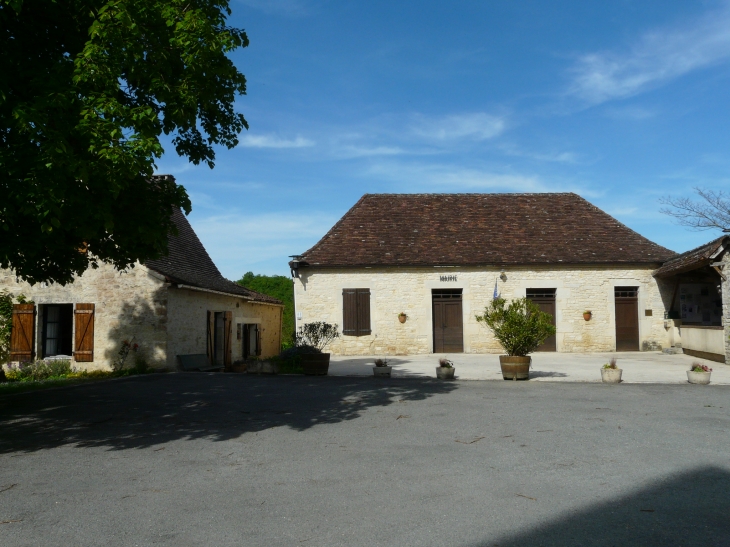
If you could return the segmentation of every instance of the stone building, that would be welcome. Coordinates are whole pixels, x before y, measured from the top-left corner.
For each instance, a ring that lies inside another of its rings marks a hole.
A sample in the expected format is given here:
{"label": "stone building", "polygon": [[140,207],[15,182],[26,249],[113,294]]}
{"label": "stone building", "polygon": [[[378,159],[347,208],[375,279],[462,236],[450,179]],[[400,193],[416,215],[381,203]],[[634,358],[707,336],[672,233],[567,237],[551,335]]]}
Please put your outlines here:
{"label": "stone building", "polygon": [[342,336],[331,344],[330,351],[337,354],[492,353],[501,351],[496,339],[474,319],[497,294],[507,299],[528,297],[552,315],[558,333],[542,345],[541,351],[580,352],[660,349],[668,344],[669,332],[664,320],[673,284],[652,274],[675,253],[646,239],[574,193],[543,194],[386,194],[364,195],[315,246],[289,262],[295,281],[296,322],[325,321],[340,324]]}
{"label": "stone building", "polygon": [[730,364],[730,283],[727,276],[730,271],[730,236],[723,236],[703,245],[669,259],[654,274],[655,278],[671,286],[671,296],[668,301],[667,323],[670,337],[669,345],[691,355],[706,359]]}
{"label": "stone building", "polygon": [[250,356],[268,356],[278,354],[281,344],[282,305],[278,300],[242,287],[224,278],[214,264],[183,214],[178,210],[172,215],[179,235],[169,237],[169,256],[136,265],[123,272],[103,263],[98,269],[90,269],[66,286],[41,283],[33,285],[18,281],[12,271],[0,269],[0,290],[6,289],[16,297],[21,294],[34,303],[14,305],[10,361],[28,361],[38,358],[69,356],[77,368],[94,369],[109,369],[117,358],[123,339],[139,345],[138,355],[155,368],[178,369],[178,355],[206,355],[212,364],[224,366]]}

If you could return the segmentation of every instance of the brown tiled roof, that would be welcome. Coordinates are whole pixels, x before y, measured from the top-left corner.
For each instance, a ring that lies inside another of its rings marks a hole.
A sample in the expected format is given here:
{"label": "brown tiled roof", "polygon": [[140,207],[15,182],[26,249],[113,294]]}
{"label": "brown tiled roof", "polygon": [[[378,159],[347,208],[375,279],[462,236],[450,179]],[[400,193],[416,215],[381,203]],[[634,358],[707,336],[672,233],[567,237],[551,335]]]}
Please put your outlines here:
{"label": "brown tiled roof", "polygon": [[162,274],[172,283],[217,291],[235,295],[258,302],[266,303],[281,304],[279,300],[243,287],[223,277],[211,259],[183,213],[179,210],[175,210],[172,217],[178,231],[177,236],[169,236],[168,243],[168,255],[155,260],[149,260],[144,263],[145,266]]}
{"label": "brown tiled roof", "polygon": [[701,246],[678,255],[668,260],[658,269],[652,274],[656,277],[661,277],[674,275],[700,268],[718,260],[718,258],[713,258],[717,253],[727,247],[730,242],[730,236],[722,236]]}
{"label": "brown tiled roof", "polygon": [[676,253],[648,240],[574,193],[542,193],[538,194],[365,194],[317,244],[302,255],[301,260],[313,266],[346,267],[369,265],[396,266],[459,265],[631,263],[662,263]]}

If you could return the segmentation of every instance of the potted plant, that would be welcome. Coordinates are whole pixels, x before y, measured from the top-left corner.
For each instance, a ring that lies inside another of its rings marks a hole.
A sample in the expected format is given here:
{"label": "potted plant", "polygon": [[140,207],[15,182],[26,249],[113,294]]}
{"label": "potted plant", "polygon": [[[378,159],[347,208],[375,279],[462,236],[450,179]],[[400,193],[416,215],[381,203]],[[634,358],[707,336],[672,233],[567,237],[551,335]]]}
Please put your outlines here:
{"label": "potted plant", "polygon": [[541,311],[537,305],[524,297],[511,301],[508,305],[504,298],[496,298],[485,309],[484,314],[474,316],[478,322],[487,326],[493,333],[507,354],[499,357],[503,380],[528,380],[531,357],[527,355],[532,352],[547,338],[555,333],[555,328],[552,324],[552,319],[550,315]]}
{"label": "potted plant", "polygon": [[452,361],[442,357],[439,361],[439,367],[436,367],[436,375],[438,379],[454,379],[455,369]]}
{"label": "potted plant", "polygon": [[405,323],[407,318],[407,314],[403,312],[402,312],[398,314],[398,318],[400,322],[401,323]]}
{"label": "potted plant", "polygon": [[392,367],[391,365],[388,365],[388,360],[384,358],[377,358],[374,362],[373,372],[375,377],[391,377]]}
{"label": "potted plant", "polygon": [[591,310],[585,310],[583,313],[583,317],[585,321],[587,321],[591,320],[592,316],[592,314]]}
{"label": "potted plant", "polygon": [[327,375],[330,358],[330,353],[324,353],[325,347],[338,337],[337,324],[333,325],[325,322],[313,322],[304,324],[297,332],[295,338],[295,343],[301,356],[301,364],[305,375]]}
{"label": "potted plant", "polygon": [[687,370],[688,382],[694,384],[709,384],[712,370],[711,368],[698,362],[693,362],[689,371]]}
{"label": "potted plant", "polygon": [[622,369],[618,368],[616,364],[617,361],[616,358],[611,358],[608,363],[604,364],[601,369],[601,377],[603,383],[620,383],[622,375]]}

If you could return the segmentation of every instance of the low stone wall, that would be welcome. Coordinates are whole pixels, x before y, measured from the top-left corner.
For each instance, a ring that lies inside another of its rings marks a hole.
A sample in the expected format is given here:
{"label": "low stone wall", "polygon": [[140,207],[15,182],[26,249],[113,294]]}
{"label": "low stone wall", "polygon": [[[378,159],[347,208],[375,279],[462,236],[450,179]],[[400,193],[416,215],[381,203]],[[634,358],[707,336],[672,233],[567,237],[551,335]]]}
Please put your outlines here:
{"label": "low stone wall", "polygon": [[[474,319],[492,299],[495,283],[501,274],[498,268],[373,268],[353,270],[335,270],[309,267],[300,269],[300,278],[295,281],[295,297],[298,327],[307,322],[325,321],[342,326],[342,289],[347,288],[369,288],[371,293],[370,306],[372,334],[367,336],[343,336],[331,344],[330,351],[339,355],[408,354],[431,353],[433,345],[431,289],[460,288],[463,295],[464,353],[500,353],[501,348],[490,332]],[[639,286],[639,327],[641,347],[659,349],[668,345],[668,333],[664,323],[664,301],[658,283],[652,276],[653,266],[599,267],[552,266],[548,267],[509,267],[505,269],[506,281],[497,281],[499,294],[508,299],[524,297],[528,288],[556,288],[557,350],[561,352],[611,351],[615,350],[615,323],[614,286]],[[593,312],[591,320],[585,322],[582,312],[587,309]],[[400,311],[409,315],[405,323],[397,321]]]}
{"label": "low stone wall", "polygon": [[687,354],[719,362],[725,362],[725,352],[724,327],[713,327],[682,325],[680,328],[683,352]]}

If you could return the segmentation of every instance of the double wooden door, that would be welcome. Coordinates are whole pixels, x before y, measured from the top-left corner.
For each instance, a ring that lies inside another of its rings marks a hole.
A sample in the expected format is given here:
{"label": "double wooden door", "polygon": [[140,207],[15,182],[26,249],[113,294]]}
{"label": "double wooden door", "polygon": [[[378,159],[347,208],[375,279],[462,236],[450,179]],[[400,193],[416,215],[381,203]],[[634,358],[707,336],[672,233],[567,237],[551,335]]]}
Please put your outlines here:
{"label": "double wooden door", "polygon": [[616,351],[639,351],[640,347],[639,338],[638,293],[638,287],[615,287],[615,314],[616,336]]}
{"label": "double wooden door", "polygon": [[[539,307],[541,311],[550,315],[552,319],[552,325],[556,326],[555,316],[556,314],[556,289],[527,289],[526,294],[527,298]],[[556,336],[554,333],[544,341],[535,351],[544,352],[556,352]]]}
{"label": "double wooden door", "polygon": [[432,291],[433,329],[434,353],[463,353],[463,326],[462,289],[442,289]]}

